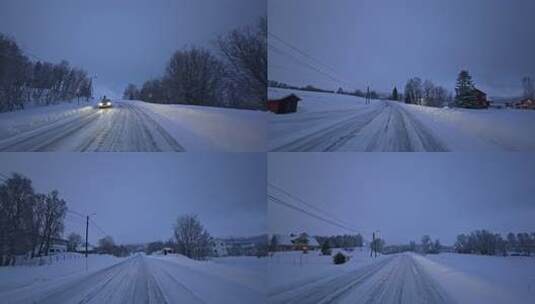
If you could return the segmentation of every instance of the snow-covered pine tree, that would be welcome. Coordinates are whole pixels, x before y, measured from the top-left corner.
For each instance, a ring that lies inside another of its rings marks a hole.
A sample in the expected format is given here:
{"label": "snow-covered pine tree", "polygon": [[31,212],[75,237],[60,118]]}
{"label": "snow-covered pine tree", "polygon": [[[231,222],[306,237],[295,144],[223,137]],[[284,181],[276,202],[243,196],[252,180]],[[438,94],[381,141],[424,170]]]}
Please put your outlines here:
{"label": "snow-covered pine tree", "polygon": [[475,89],[475,86],[472,80],[471,76],[467,70],[462,70],[459,74],[457,80],[456,88],[455,105],[458,107],[470,107],[476,100],[474,93]]}

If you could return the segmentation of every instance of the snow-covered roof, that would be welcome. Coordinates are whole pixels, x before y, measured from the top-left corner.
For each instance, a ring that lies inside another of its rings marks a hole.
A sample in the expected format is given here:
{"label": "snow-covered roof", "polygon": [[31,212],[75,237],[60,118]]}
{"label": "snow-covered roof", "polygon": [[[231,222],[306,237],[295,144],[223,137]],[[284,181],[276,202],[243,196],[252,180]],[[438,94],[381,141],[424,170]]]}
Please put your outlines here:
{"label": "snow-covered roof", "polygon": [[[291,233],[291,234],[284,235],[286,234],[276,234],[277,241],[278,245],[289,246],[293,246],[294,244],[295,239],[296,239],[302,236],[302,234],[295,234]],[[316,239],[315,237],[309,236],[307,234],[308,245],[313,246],[319,246],[319,244]]]}

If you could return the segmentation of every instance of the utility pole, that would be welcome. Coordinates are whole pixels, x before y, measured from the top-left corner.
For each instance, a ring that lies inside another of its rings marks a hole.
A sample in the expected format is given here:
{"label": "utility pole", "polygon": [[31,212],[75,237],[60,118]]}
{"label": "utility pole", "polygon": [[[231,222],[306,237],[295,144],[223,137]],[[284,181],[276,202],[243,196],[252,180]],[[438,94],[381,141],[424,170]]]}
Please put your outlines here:
{"label": "utility pole", "polygon": [[86,218],[86,233],[85,250],[85,255],[87,261],[88,253],[88,231],[89,219],[89,215],[87,215]]}
{"label": "utility pole", "polygon": [[373,254],[375,246],[375,232],[373,232],[372,236],[372,240],[370,248],[370,257],[373,257]]}

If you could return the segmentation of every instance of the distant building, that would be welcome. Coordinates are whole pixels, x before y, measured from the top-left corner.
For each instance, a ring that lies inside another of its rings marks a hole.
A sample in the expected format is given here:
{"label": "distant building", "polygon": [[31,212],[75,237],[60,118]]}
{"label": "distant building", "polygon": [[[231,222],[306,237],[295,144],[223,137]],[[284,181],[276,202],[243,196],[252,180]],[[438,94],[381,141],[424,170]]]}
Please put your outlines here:
{"label": "distant building", "polygon": [[287,235],[280,234],[276,234],[275,236],[277,244],[277,250],[282,251],[303,250],[303,251],[319,249],[320,245],[315,238],[310,236],[306,233],[301,233],[297,234],[291,233]]}
{"label": "distant building", "polygon": [[161,253],[164,255],[175,253],[174,249],[170,247],[164,247],[163,249],[162,247]]}
{"label": "distant building", "polygon": [[518,109],[528,109],[535,110],[535,99],[533,98],[527,98],[515,103],[514,107]]}
{"label": "distant building", "polygon": [[474,89],[474,95],[475,99],[473,103],[473,108],[488,108],[489,106],[489,102],[487,99],[487,94],[484,92],[478,89]]}
{"label": "distant building", "polygon": [[[83,241],[81,245],[80,243],[76,248],[75,250],[77,253],[81,253],[85,254],[86,249],[85,244]],[[95,253],[95,248],[91,245],[89,243],[87,250],[88,253]]]}
{"label": "distant building", "polygon": [[227,247],[228,246],[223,240],[219,239],[213,239],[212,242],[212,252],[214,256],[222,257],[223,256],[228,256],[228,252]]}
{"label": "distant building", "polygon": [[268,100],[267,104],[268,110],[274,113],[279,114],[295,113],[297,110],[298,103],[301,99],[297,96],[294,94],[290,95],[280,99],[274,99]]}
{"label": "distant building", "polygon": [[[52,238],[50,241],[50,246],[49,244],[48,252],[43,252],[40,254],[45,255],[52,255],[59,254],[67,252],[67,247],[68,241],[63,239],[56,238]],[[40,248],[36,248],[35,252],[38,252]]]}

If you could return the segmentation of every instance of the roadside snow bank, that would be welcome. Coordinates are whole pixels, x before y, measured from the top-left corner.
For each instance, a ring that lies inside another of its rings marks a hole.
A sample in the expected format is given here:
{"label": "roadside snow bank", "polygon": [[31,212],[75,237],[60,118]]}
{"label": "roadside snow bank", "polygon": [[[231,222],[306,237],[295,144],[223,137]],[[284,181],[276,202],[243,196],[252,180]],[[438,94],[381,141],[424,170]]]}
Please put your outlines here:
{"label": "roadside snow bank", "polygon": [[494,109],[480,110],[449,108],[435,108],[398,103],[420,121],[445,143],[451,151],[530,151],[535,151],[535,137],[532,132],[535,128],[535,111],[507,109]]}
{"label": "roadside snow bank", "polygon": [[243,110],[187,105],[152,104],[139,101],[120,101],[132,104],[143,109],[188,151],[215,151],[238,152],[258,152],[266,150],[267,113],[261,111]]}
{"label": "roadside snow bank", "polygon": [[146,256],[149,258],[153,258],[174,263],[194,271],[200,272],[206,275],[217,277],[225,281],[230,281],[254,290],[259,293],[264,294],[266,285],[265,268],[263,265],[267,265],[266,258],[261,259],[254,257],[240,257],[218,258],[214,258],[214,260],[200,261],[193,260],[178,254],[172,254],[164,256]]}
{"label": "roadside snow bank", "polygon": [[92,103],[81,102],[78,105],[75,101],[71,103],[62,103],[54,105],[29,108],[25,110],[13,112],[0,113],[0,139],[4,139],[33,129],[54,123],[63,119],[80,116],[94,110],[94,104]]}
{"label": "roadside snow bank", "polygon": [[486,256],[452,254],[444,253],[445,254],[423,256],[417,255],[412,255],[440,285],[446,290],[449,295],[459,303],[487,304],[492,303],[531,303],[535,295],[535,258],[523,257],[508,257]]}
{"label": "roadside snow bank", "polygon": [[[0,267],[0,296],[4,292],[14,289],[54,280],[65,277],[82,275],[87,274],[86,269],[86,260],[84,256],[80,254],[70,254],[65,260],[59,259],[58,262],[49,265],[37,266],[16,266]],[[120,262],[125,259],[107,255],[95,255],[93,254],[88,256],[87,263],[87,268],[88,272],[94,272]]]}

